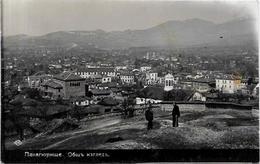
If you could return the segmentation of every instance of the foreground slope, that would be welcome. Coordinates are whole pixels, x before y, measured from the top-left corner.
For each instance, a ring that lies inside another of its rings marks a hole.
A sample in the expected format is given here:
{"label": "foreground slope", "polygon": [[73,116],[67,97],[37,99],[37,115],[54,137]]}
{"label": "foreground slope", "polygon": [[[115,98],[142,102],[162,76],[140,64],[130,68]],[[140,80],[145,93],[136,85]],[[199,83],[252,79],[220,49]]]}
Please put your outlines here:
{"label": "foreground slope", "polygon": [[54,134],[49,136],[40,137],[26,140],[20,147],[10,143],[6,145],[8,149],[42,149],[46,150],[53,149],[65,149],[69,150],[84,149],[202,149],[253,149],[257,149],[259,140],[258,135],[259,128],[258,123],[258,118],[253,117],[250,111],[226,109],[217,109],[209,110],[194,111],[196,110],[186,111],[181,112],[180,127],[175,128],[171,127],[172,123],[170,113],[158,110],[154,110],[155,116],[154,129],[150,131],[145,130],[147,123],[144,118],[143,114],[136,116],[133,118],[124,119],[120,116],[116,116],[88,121],[81,121],[81,128],[77,130]]}

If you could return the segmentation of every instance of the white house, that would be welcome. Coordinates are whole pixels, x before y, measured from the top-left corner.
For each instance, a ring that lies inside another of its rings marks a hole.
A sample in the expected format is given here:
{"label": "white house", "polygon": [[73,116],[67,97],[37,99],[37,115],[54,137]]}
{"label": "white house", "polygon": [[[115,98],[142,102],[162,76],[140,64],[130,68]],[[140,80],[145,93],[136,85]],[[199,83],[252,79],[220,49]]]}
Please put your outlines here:
{"label": "white house", "polygon": [[143,72],[150,70],[151,70],[151,66],[142,66],[141,68],[140,66],[140,71]]}
{"label": "white house", "polygon": [[122,70],[126,70],[127,68],[127,66],[116,66],[115,69],[117,71]]}
{"label": "white house", "polygon": [[81,76],[83,78],[89,78],[97,75],[106,76],[115,77],[116,75],[115,69],[111,67],[102,67],[98,68],[88,68],[80,69],[75,72],[75,74]]}
{"label": "white house", "polygon": [[176,81],[173,75],[171,74],[167,74],[166,76],[165,74],[164,81],[164,89],[165,91],[169,91],[173,89],[175,87],[173,87],[175,83],[176,85]]}
{"label": "white house", "polygon": [[73,98],[72,102],[74,105],[81,106],[87,106],[91,104],[93,104],[93,100],[89,98],[79,97],[74,99]]}
{"label": "white house", "polygon": [[142,98],[136,97],[136,104],[139,105],[144,105],[145,103],[146,102],[146,103],[147,105],[149,101],[151,103],[154,104],[162,102],[162,100],[156,100],[149,98],[146,99],[146,101],[145,100],[145,98]]}
{"label": "white house", "polygon": [[123,83],[133,84],[134,82],[134,75],[129,73],[124,73],[120,75],[120,78]]}
{"label": "white house", "polygon": [[100,82],[105,83],[110,83],[112,81],[112,77],[107,76],[103,76],[102,79],[102,81]]}
{"label": "white house", "polygon": [[201,93],[196,91],[196,92],[193,93],[191,97],[190,97],[188,101],[201,101],[205,102],[206,101],[206,97],[205,94]]}
{"label": "white house", "polygon": [[233,93],[238,92],[236,91],[242,88],[240,88],[241,86],[241,80],[238,78],[233,76],[229,76],[229,77],[220,78],[216,79],[216,90],[218,90],[224,93]]}
{"label": "white house", "polygon": [[157,83],[159,79],[158,78],[158,73],[154,72],[149,72],[151,73],[146,73],[146,80],[147,84],[152,84]]}

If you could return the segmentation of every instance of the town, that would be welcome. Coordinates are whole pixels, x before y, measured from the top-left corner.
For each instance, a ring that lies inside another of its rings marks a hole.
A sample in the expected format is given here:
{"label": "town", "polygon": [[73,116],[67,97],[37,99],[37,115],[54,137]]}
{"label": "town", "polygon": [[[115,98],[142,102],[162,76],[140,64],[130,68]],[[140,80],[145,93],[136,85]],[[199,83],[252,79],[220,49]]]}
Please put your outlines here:
{"label": "town", "polygon": [[[223,54],[231,52],[235,55],[226,56],[214,51],[214,47],[205,48],[181,49],[174,50],[149,47],[131,48],[123,50],[114,50],[90,51],[86,54],[83,48],[74,52],[64,50],[60,48],[52,50],[46,49],[20,49],[21,54],[17,54],[17,48],[11,48],[5,50],[5,55],[3,69],[4,74],[2,102],[4,107],[5,118],[5,135],[12,136],[17,139],[23,140],[40,134],[58,132],[74,129],[79,126],[77,122],[84,119],[119,114],[129,118],[143,113],[150,103],[155,106],[163,102],[196,103],[225,102],[251,106],[256,109],[258,108],[259,94],[259,87],[258,68],[256,51],[239,47],[231,47],[222,52]],[[63,120],[53,127],[48,127],[57,119]],[[216,55],[207,55],[208,50]],[[62,52],[66,55],[56,55]]]}

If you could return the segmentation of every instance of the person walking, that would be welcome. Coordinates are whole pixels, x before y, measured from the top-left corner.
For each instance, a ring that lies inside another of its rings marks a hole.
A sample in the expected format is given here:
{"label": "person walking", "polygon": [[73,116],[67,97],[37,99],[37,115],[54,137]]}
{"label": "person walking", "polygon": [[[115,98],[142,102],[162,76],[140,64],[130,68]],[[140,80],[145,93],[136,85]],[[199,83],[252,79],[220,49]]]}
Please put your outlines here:
{"label": "person walking", "polygon": [[178,127],[178,119],[180,116],[179,106],[175,103],[172,111],[172,123],[173,127]]}
{"label": "person walking", "polygon": [[153,119],[153,116],[152,107],[150,103],[149,102],[149,106],[145,113],[145,117],[148,122],[147,130],[149,130],[153,128],[153,121],[152,123]]}

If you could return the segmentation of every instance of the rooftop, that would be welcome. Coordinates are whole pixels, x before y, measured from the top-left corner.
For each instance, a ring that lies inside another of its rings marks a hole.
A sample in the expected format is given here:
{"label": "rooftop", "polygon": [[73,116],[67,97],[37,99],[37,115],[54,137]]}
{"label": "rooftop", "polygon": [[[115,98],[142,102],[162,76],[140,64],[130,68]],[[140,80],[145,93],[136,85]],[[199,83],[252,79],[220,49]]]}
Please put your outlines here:
{"label": "rooftop", "polygon": [[238,76],[230,75],[224,75],[219,78],[216,79],[227,80],[240,80],[242,79]]}
{"label": "rooftop", "polygon": [[96,89],[92,89],[94,90],[89,91],[93,93],[93,95],[110,95],[111,93],[111,91],[109,90],[104,90]]}
{"label": "rooftop", "polygon": [[82,81],[86,79],[79,77],[81,76],[76,75],[72,72],[64,72],[60,74],[55,76],[54,78],[59,80],[66,81]]}
{"label": "rooftop", "polygon": [[46,86],[56,89],[61,89],[62,88],[62,84],[61,86],[60,84],[53,81],[53,80],[50,80],[46,81],[46,82],[42,84],[42,86]]}
{"label": "rooftop", "polygon": [[101,67],[99,68],[82,68],[78,69],[78,72],[115,72],[114,68],[112,67]]}

